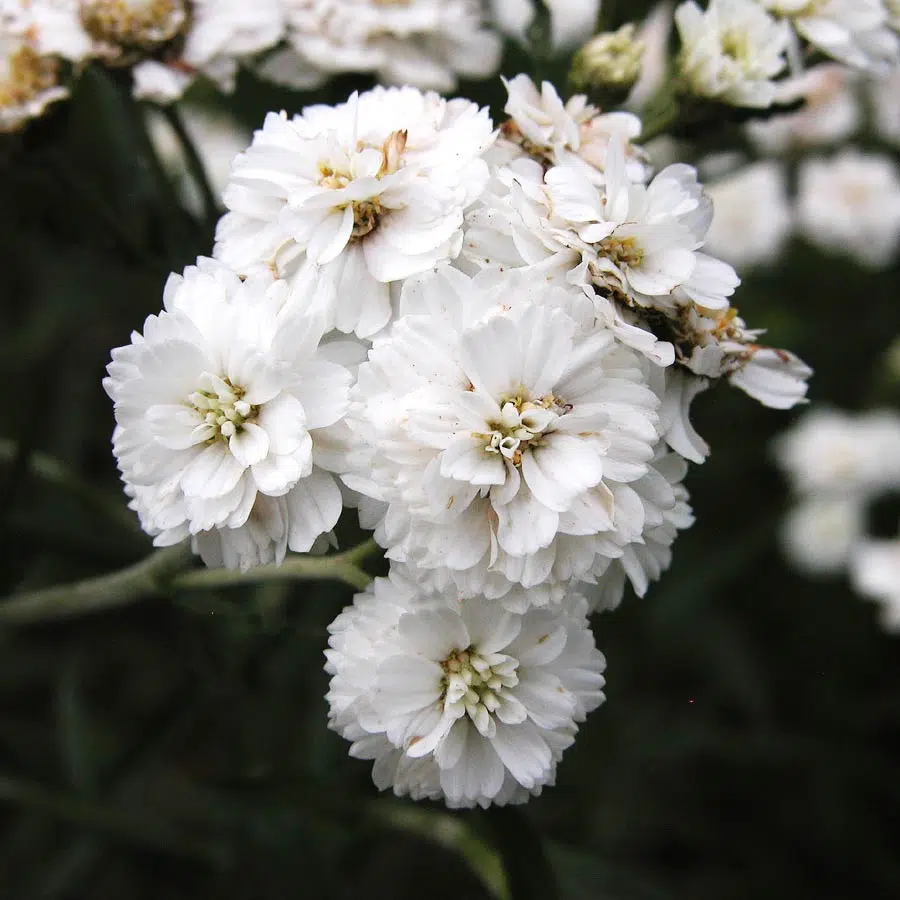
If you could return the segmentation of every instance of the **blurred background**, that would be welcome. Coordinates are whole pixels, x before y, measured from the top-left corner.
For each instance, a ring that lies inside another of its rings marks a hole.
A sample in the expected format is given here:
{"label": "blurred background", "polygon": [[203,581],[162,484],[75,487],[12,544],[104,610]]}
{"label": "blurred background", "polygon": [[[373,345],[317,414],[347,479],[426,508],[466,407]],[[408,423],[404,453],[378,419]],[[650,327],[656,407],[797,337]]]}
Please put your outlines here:
{"label": "blurred background", "polygon": [[[769,410],[724,385],[697,398],[693,421],[712,447],[711,458],[687,477],[697,523],[676,541],[672,569],[648,594],[594,620],[598,643],[607,656],[607,702],[590,717],[560,767],[557,785],[526,806],[520,816],[460,814],[377,794],[366,762],[350,760],[345,743],[326,728],[325,627],[351,596],[338,584],[298,583],[180,594],[55,623],[0,627],[0,897],[22,900],[377,898],[502,897],[496,850],[518,833],[549,860],[565,900],[740,900],[748,898],[900,897],[900,638],[884,628],[881,606],[853,590],[846,569],[813,575],[790,562],[781,539],[783,518],[796,502],[789,479],[777,469],[772,441],[805,414]],[[71,101],[0,144],[0,378],[0,591],[3,595],[107,572],[139,561],[152,547],[125,506],[110,448],[113,410],[100,384],[110,352],[159,307],[165,277],[212,249],[212,229],[163,117],[152,118],[149,142],[117,74],[90,70],[80,79]],[[900,334],[900,256],[893,250],[867,261],[845,237],[829,241],[827,220],[804,200],[804,165],[852,145],[896,168],[898,90],[879,93],[863,79],[836,78],[780,133],[726,124],[689,142],[653,144],[654,157],[697,163],[719,200],[723,224],[715,252],[732,259],[744,279],[736,300],[747,323],[767,329],[766,343],[794,350],[815,369],[809,401],[849,411],[900,407],[900,372],[889,351]],[[224,99],[197,87],[181,107],[214,183],[222,184],[231,161],[269,110],[342,100],[367,79],[339,77],[312,95],[271,87],[242,72],[235,95]],[[886,490],[865,507],[865,533],[876,538],[896,537],[900,498]],[[726,187],[757,160],[775,171],[775,195]],[[505,94],[499,80],[462,84],[458,92],[502,112]],[[502,67],[506,76],[532,68],[524,51],[510,44]],[[544,62],[544,72],[562,86],[568,61]],[[900,196],[883,191],[880,208],[897,221]],[[637,19],[651,4],[618,4]],[[348,520],[341,546],[359,539]],[[834,125],[834,103],[843,104],[843,126]]]}

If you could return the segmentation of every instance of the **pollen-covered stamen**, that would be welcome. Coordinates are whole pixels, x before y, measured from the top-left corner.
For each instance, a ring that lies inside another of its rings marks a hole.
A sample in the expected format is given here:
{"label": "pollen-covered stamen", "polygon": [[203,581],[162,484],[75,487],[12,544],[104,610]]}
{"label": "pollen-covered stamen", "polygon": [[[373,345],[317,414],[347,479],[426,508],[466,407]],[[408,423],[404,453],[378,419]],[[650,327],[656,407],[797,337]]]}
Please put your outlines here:
{"label": "pollen-covered stamen", "polygon": [[81,17],[83,25],[90,35],[99,41],[122,47],[150,49],[172,40],[187,24],[188,14],[183,0],[86,0],[81,6]]}
{"label": "pollen-covered stamen", "polygon": [[503,721],[520,721],[525,717],[520,715],[521,703],[509,694],[509,690],[518,684],[518,663],[514,658],[502,653],[481,654],[473,646],[464,650],[454,649],[440,664],[444,672],[442,696],[444,710],[458,718],[467,714],[480,733],[491,738],[496,730],[495,715]]}
{"label": "pollen-covered stamen", "polygon": [[6,39],[0,45],[0,52],[3,58],[0,68],[0,108],[11,108],[25,105],[44,91],[51,89],[58,84],[59,65],[55,59],[39,55],[32,47],[15,40]]}
{"label": "pollen-covered stamen", "polygon": [[619,238],[615,236],[611,236],[600,241],[597,247],[599,253],[617,265],[626,266],[632,268],[637,268],[643,263],[644,251],[634,237]]}
{"label": "pollen-covered stamen", "polygon": [[219,439],[228,440],[242,429],[243,425],[255,419],[259,411],[259,407],[252,405],[243,399],[246,392],[244,388],[233,385],[229,379],[207,374],[202,375],[200,389],[188,396],[187,401],[201,419],[195,430],[196,436],[209,442]]}
{"label": "pollen-covered stamen", "polygon": [[485,451],[492,453],[500,453],[516,465],[520,465],[523,451],[529,446],[537,443],[543,435],[553,430],[553,425],[557,418],[566,411],[567,407],[551,394],[535,401],[527,400],[520,396],[504,399],[501,403],[501,415],[498,421],[488,423],[492,430],[483,435],[477,435],[486,439]]}

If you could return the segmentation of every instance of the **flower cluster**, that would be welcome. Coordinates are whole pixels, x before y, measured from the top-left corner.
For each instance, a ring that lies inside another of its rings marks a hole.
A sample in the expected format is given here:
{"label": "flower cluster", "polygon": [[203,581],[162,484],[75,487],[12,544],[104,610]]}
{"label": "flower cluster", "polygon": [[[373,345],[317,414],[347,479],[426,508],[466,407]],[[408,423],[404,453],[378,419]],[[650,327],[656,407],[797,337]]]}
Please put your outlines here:
{"label": "flower cluster", "polygon": [[838,573],[848,569],[859,592],[883,601],[885,627],[900,628],[900,540],[885,541],[870,537],[866,518],[872,503],[900,491],[900,415],[886,408],[854,414],[823,408],[809,412],[774,444],[775,457],[791,483],[798,502],[787,515],[782,530],[783,545],[788,558],[805,573],[820,575]]}
{"label": "flower cluster", "polygon": [[391,562],[390,576],[376,581],[332,624],[329,658],[331,723],[373,767],[376,784],[415,797],[444,798],[451,807],[520,802],[553,782],[557,764],[585,715],[602,701],[604,659],[594,644],[586,615],[619,604],[627,582],[641,596],[668,566],[676,533],[693,523],[684,482],[688,461],[701,462],[709,450],[689,420],[690,401],[714,380],[725,379],[771,407],[787,408],[803,400],[809,368],[787,351],[763,347],[730,304],[739,280],[730,266],[703,251],[714,210],[693,168],[678,163],[655,173],[636,139],[643,125],[629,113],[603,113],[579,95],[564,103],[553,87],[519,76],[508,81],[508,119],[498,128],[476,104],[410,88],[376,88],[336,106],[313,106],[294,116],[271,114],[232,168],[213,256],[168,281],[164,310],[113,355],[106,386],[116,408],[115,454],[142,525],[162,545],[189,538],[208,564],[245,568],[327,545],[343,505],[354,507]]}

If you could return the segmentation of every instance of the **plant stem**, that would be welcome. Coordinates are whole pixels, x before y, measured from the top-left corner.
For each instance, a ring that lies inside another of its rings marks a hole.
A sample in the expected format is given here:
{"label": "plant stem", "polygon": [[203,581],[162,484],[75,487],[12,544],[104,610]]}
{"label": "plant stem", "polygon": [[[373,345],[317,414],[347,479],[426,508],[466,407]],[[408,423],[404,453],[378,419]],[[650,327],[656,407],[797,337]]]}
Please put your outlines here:
{"label": "plant stem", "polygon": [[524,812],[517,806],[495,806],[489,808],[483,815],[492,839],[492,843],[502,858],[511,900],[557,900],[559,894],[555,876],[546,854],[540,835]]}
{"label": "plant stem", "polygon": [[244,573],[226,569],[201,569],[185,571],[194,558],[186,544],[158,550],[140,562],[120,571],[74,583],[15,595],[0,604],[0,624],[18,625],[63,619],[131,604],[146,598],[164,595],[175,590],[218,588],[265,582],[297,580],[337,580],[361,592],[373,579],[359,567],[359,562],[371,553],[376,546],[373,541],[367,541],[342,554],[319,557],[300,555],[290,556],[281,566],[271,565],[257,567]]}
{"label": "plant stem", "polygon": [[220,203],[211,185],[204,162],[185,124],[183,117],[173,103],[162,107],[163,113],[178,138],[185,156],[188,170],[200,193],[202,201],[205,221],[210,225],[214,225],[221,215]]}

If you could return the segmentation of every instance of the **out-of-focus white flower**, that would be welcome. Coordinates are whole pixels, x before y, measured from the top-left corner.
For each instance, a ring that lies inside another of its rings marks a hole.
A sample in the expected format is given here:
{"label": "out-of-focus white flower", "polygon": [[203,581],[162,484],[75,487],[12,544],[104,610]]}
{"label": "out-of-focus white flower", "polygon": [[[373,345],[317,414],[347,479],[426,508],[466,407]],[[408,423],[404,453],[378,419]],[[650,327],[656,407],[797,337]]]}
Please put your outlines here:
{"label": "out-of-focus white flower", "polygon": [[593,181],[602,181],[610,141],[617,140],[623,145],[626,159],[626,174],[633,182],[644,182],[650,174],[646,156],[638,146],[632,143],[641,132],[642,125],[638,116],[625,112],[602,113],[587,101],[586,94],[574,94],[564,105],[553,84],[543,81],[540,92],[529,76],[520,74],[504,83],[508,93],[508,100],[504,110],[511,118],[501,126],[501,141],[510,142],[532,158],[551,165],[581,161],[588,164],[585,170]]}
{"label": "out-of-focus white flower", "polygon": [[714,204],[714,214],[705,245],[708,252],[739,268],[770,263],[777,259],[792,228],[793,217],[787,195],[784,169],[779,163],[772,161],[761,161],[747,166],[724,178],[705,187]]}
{"label": "out-of-focus white flower", "polygon": [[300,89],[310,89],[318,86],[334,75],[347,72],[372,72],[381,83],[413,86],[441,91],[453,90],[459,77],[484,78],[494,74],[499,67],[502,42],[496,34],[485,27],[482,7],[478,0],[405,0],[399,3],[380,0],[282,0],[287,22],[287,36],[290,46],[275,53],[257,67],[262,77]]}
{"label": "out-of-focus white flower", "polygon": [[[247,147],[251,139],[250,131],[226,112],[197,106],[182,105],[180,109],[186,128],[202,160],[206,174],[217,199],[221,203],[235,157]],[[202,197],[191,177],[181,144],[170,125],[162,114],[154,112],[148,118],[149,131],[155,147],[166,168],[174,177],[183,201],[192,212],[199,215],[204,212]]]}
{"label": "out-of-focus white flower", "polygon": [[900,244],[900,177],[893,161],[885,156],[861,152],[851,147],[843,150],[830,159],[811,158],[804,161],[800,170],[797,210],[797,222],[800,232],[812,243],[827,251],[849,254],[864,265],[875,268],[890,264]]}
{"label": "out-of-focus white flower", "polygon": [[592,92],[592,96],[607,95],[613,100],[625,98],[640,78],[644,48],[644,44],[636,35],[635,23],[627,23],[614,32],[603,32],[592,38],[575,54],[570,72],[570,81],[576,89]]}
{"label": "out-of-focus white flower", "polygon": [[550,36],[552,48],[556,51],[565,51],[581,44],[595,32],[602,0],[489,0],[495,24],[502,32],[522,43],[528,43],[529,31],[538,13],[537,5],[543,5],[550,14],[551,32]]}
{"label": "out-of-focus white flower", "polygon": [[553,610],[532,609],[520,614],[506,612],[483,598],[458,599],[456,592],[423,593],[394,575],[377,581],[331,624],[326,669],[332,676],[329,692],[330,726],[351,742],[351,756],[374,760],[373,779],[378,787],[417,799],[441,799],[452,808],[520,803],[552,782],[562,753],[573,742],[579,722],[603,701],[605,659],[596,647],[586,618],[587,602],[572,592]]}
{"label": "out-of-focus white flower", "polygon": [[5,31],[11,21],[27,28],[29,38],[37,52],[45,56],[57,56],[74,63],[80,63],[96,55],[96,44],[83,26],[81,19],[81,0],[3,0],[0,9]]}
{"label": "out-of-focus white flower", "polygon": [[115,404],[114,452],[144,529],[163,547],[190,536],[209,563],[243,568],[283,558],[286,548],[305,552],[336,524],[342,505],[339,487],[317,454],[319,431],[335,425],[347,411],[350,373],[319,351],[323,322],[310,295],[324,286],[311,283],[297,288],[299,295],[292,298],[288,283],[261,276],[244,281],[217,261],[202,259],[182,276],[171,275],[166,287],[164,312],[146,319],[143,334],[134,333],[131,344],[115,350],[103,385]]}
{"label": "out-of-focus white flower", "polygon": [[856,550],[851,563],[851,575],[855,590],[882,603],[882,621],[885,628],[890,631],[900,631],[900,538],[888,541],[869,540],[863,542]]}
{"label": "out-of-focus white flower", "polygon": [[790,103],[803,98],[804,106],[796,112],[774,116],[766,120],[749,122],[746,127],[750,138],[763,151],[776,154],[807,147],[840,142],[855,132],[861,121],[860,105],[855,88],[860,75],[847,67],[833,64],[821,64],[779,84],[776,100],[780,103]]}
{"label": "out-of-focus white flower", "polygon": [[681,40],[681,50],[678,59],[679,72],[689,90],[696,95],[739,106],[764,108],[772,105],[776,92],[773,80],[786,66],[785,53],[789,38],[788,25],[775,20],[753,0],[712,0],[705,12],[692,0],[688,0],[675,10],[675,20]]}
{"label": "out-of-focus white flower", "polygon": [[154,50],[176,37],[188,23],[189,11],[184,0],[80,0],[81,24],[95,43],[95,51],[97,55],[110,57],[114,60],[131,52],[148,52]]}
{"label": "out-of-focus white flower", "polygon": [[29,121],[42,115],[50,104],[68,96],[68,90],[59,83],[59,61],[53,57],[41,55],[25,32],[18,34],[12,31],[0,31],[0,133],[18,131]]}
{"label": "out-of-focus white flower", "polygon": [[287,278],[312,265],[336,287],[335,304],[329,310],[329,326],[366,337],[384,327],[391,314],[389,284],[454,258],[460,251],[464,210],[479,196],[487,181],[489,169],[481,157],[494,138],[488,113],[465,99],[447,101],[432,93],[422,93],[415,89],[378,87],[336,107],[312,106],[296,117],[270,113],[247,152],[237,158],[224,202],[230,211],[218,224],[215,255],[239,272],[272,271]]}
{"label": "out-of-focus white flower", "polygon": [[875,129],[883,140],[896,146],[900,146],[900,81],[900,66],[885,76],[871,80],[868,85],[872,108]]}
{"label": "out-of-focus white flower", "polygon": [[822,52],[843,63],[862,69],[882,70],[900,60],[900,43],[890,29],[888,13],[883,0],[762,0],[763,5],[773,13],[790,20],[799,35]]}
{"label": "out-of-focus white flower", "polygon": [[177,53],[163,53],[162,60],[145,60],[134,67],[134,92],[138,98],[167,103],[177,100],[198,74],[204,75],[225,92],[233,90],[239,63],[277,44],[284,32],[284,18],[279,0],[192,0],[189,28]]}
{"label": "out-of-focus white flower", "polygon": [[673,11],[671,2],[659,2],[653,8],[639,28],[637,36],[644,48],[642,56],[640,75],[629,96],[628,108],[640,110],[661,87],[667,73],[669,58],[668,44],[673,22]]}
{"label": "out-of-focus white flower", "polygon": [[845,493],[857,496],[869,497],[886,489],[900,487],[900,415],[890,410],[873,410],[861,413],[850,413],[824,408],[817,408],[810,411],[774,442],[773,448],[776,459],[798,494]]}
{"label": "out-of-focus white flower", "polygon": [[833,495],[816,495],[803,500],[789,511],[781,527],[781,541],[785,554],[793,564],[803,571],[812,574],[834,574],[844,569],[863,534],[864,519],[862,505],[858,496],[843,494]]}
{"label": "out-of-focus white flower", "polygon": [[[525,274],[487,272],[473,279],[448,269],[406,282],[401,300],[401,315],[387,335],[377,338],[359,376],[350,423],[361,441],[375,452],[344,480],[356,491],[384,504],[374,534],[392,559],[428,570],[447,570],[465,594],[489,592],[511,608],[555,600],[553,586],[588,574],[598,557],[621,555],[623,545],[639,539],[646,524],[645,507],[630,485],[647,474],[657,440],[657,398],[647,383],[647,365],[596,321],[593,306],[581,291],[550,286]],[[586,538],[575,549],[565,536]]]}

